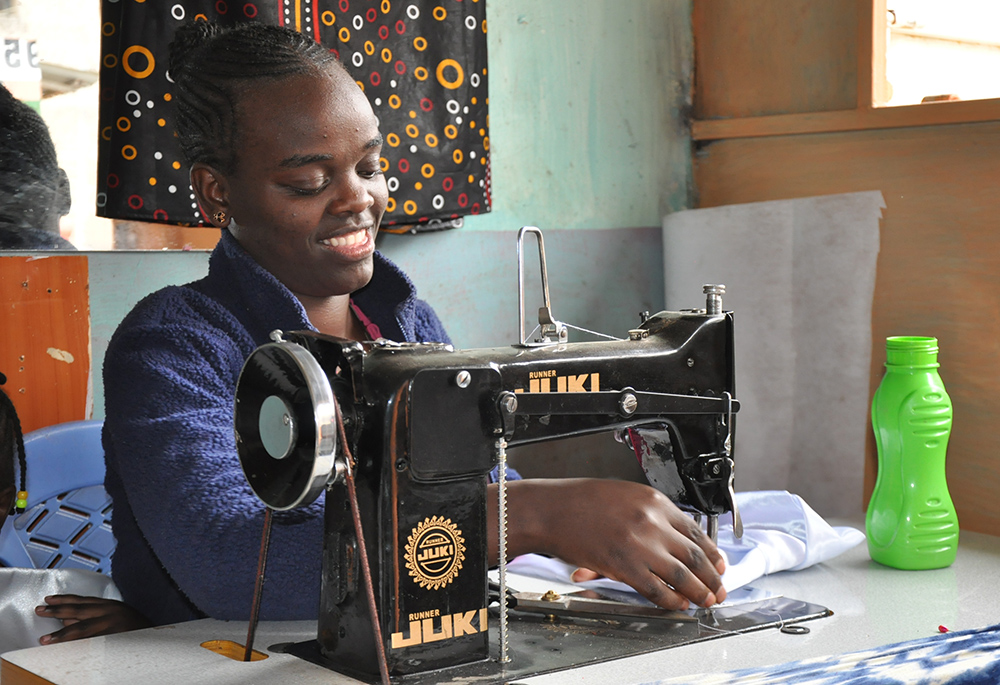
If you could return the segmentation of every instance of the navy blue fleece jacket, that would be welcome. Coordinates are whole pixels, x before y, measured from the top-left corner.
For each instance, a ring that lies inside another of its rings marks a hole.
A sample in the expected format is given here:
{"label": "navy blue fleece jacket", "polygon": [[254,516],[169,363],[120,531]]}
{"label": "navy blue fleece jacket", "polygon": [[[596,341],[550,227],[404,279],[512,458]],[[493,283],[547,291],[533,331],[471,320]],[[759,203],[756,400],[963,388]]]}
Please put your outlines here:
{"label": "navy blue fleece jacket", "polygon": [[[299,300],[247,254],[226,230],[211,257],[208,277],[194,283],[162,289],[142,300],[124,320],[110,342],[104,366],[106,413],[103,438],[107,466],[106,487],[113,500],[113,528],[118,544],[113,560],[113,578],[126,601],[158,625],[205,617],[246,620],[251,604],[264,507],[247,485],[238,460],[233,429],[235,388],[244,360],[276,330],[313,329]],[[276,514],[262,608],[263,619],[278,620],[316,618],[319,599],[323,497],[306,508]],[[431,307],[417,298],[411,281],[393,264],[376,252],[373,280],[352,296],[356,305],[390,340],[451,342]]]}

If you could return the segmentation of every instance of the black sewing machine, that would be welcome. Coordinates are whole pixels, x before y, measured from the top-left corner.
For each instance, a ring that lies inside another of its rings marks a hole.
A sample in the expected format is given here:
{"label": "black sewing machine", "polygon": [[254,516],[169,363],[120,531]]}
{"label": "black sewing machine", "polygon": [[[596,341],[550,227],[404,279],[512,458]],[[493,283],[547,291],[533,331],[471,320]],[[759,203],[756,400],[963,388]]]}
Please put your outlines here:
{"label": "black sewing machine", "polygon": [[[310,502],[326,490],[326,516],[322,590],[317,641],[322,657],[336,668],[354,674],[378,674],[378,657],[360,564],[369,564],[388,672],[403,675],[489,658],[486,505],[488,475],[504,459],[506,447],[613,430],[640,461],[651,484],[694,515],[706,515],[712,535],[718,515],[732,511],[738,527],[733,492],[734,382],[733,313],[721,310],[721,286],[706,286],[707,308],[648,315],[622,340],[569,343],[565,326],[551,317],[542,243],[538,232],[545,306],[540,309],[540,335],[530,342],[524,334],[523,277],[519,259],[519,279],[522,288],[521,343],[506,347],[458,351],[447,345],[344,341],[309,332],[277,334],[246,361],[237,391],[236,432],[242,463],[253,490],[272,509],[289,509]],[[352,468],[368,556],[361,560],[343,475]],[[338,432],[338,405],[348,448],[357,462],[348,465]]]}

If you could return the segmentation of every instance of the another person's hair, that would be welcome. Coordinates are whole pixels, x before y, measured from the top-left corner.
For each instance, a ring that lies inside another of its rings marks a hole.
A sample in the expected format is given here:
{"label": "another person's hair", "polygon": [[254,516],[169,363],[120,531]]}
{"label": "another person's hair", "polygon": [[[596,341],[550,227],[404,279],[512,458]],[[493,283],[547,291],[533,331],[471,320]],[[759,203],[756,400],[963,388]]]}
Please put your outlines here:
{"label": "another person's hair", "polygon": [[287,28],[254,22],[242,23],[227,29],[208,21],[198,20],[182,26],[177,30],[171,45],[168,65],[170,77],[174,82],[179,144],[189,164],[200,162],[226,173],[233,173],[237,162],[236,100],[258,81],[314,72],[334,64],[344,68],[329,50],[307,36]]}
{"label": "another person's hair", "polygon": [[[17,413],[12,401],[2,388],[0,388],[0,490],[5,489],[9,486],[17,484],[16,491],[26,491],[26,465],[23,438],[21,426]],[[15,459],[19,464],[19,484],[15,477]],[[0,373],[0,386],[7,379]],[[9,512],[0,512],[0,521]]]}
{"label": "another person's hair", "polygon": [[58,235],[58,218],[69,212],[70,200],[68,177],[58,164],[55,148],[44,120],[33,108],[17,99],[0,84],[0,249],[73,249],[72,245]]}

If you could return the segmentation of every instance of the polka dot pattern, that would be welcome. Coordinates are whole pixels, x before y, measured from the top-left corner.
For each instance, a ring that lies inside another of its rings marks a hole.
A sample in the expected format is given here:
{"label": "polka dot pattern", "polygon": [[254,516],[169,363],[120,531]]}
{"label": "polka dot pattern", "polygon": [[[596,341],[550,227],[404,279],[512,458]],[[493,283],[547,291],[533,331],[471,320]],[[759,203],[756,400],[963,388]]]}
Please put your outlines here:
{"label": "polka dot pattern", "polygon": [[345,65],[371,101],[386,141],[380,161],[391,195],[382,227],[395,231],[434,230],[456,224],[460,216],[490,211],[490,190],[485,0],[166,0],[157,3],[102,0],[102,54],[97,213],[110,218],[189,225],[205,223],[189,186],[188,171],[174,133],[173,84],[166,70],[167,47],[177,26],[199,17],[227,25],[247,20],[283,25],[305,33],[329,48]]}

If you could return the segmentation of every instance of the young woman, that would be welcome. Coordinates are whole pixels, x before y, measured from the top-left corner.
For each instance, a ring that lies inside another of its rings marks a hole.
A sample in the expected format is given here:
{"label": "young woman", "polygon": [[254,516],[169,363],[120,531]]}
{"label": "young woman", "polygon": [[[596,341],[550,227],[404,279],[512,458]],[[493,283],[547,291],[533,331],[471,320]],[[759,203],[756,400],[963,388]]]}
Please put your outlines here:
{"label": "young woman", "polygon": [[[375,115],[360,88],[328,51],[305,36],[282,28],[251,23],[226,30],[199,21],[177,31],[169,66],[178,110],[178,136],[191,167],[191,182],[205,216],[223,231],[205,280],[151,294],[121,323],[105,360],[107,487],[114,500],[113,525],[118,542],[112,573],[126,600],[159,624],[206,616],[244,620],[250,609],[263,506],[253,495],[240,470],[233,433],[235,383],[245,358],[275,330],[311,329],[356,341],[381,336],[400,341],[448,341],[443,326],[401,271],[375,251],[375,238],[389,195],[379,164],[382,141]],[[693,522],[655,489],[634,483],[579,479],[513,482],[509,487],[508,551],[511,556],[532,551],[550,554],[629,584],[655,602],[669,608],[714,604],[726,596],[719,575],[725,566],[716,548]],[[262,613],[265,619],[315,618],[319,597],[323,499],[308,507],[276,515]]]}

